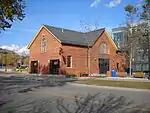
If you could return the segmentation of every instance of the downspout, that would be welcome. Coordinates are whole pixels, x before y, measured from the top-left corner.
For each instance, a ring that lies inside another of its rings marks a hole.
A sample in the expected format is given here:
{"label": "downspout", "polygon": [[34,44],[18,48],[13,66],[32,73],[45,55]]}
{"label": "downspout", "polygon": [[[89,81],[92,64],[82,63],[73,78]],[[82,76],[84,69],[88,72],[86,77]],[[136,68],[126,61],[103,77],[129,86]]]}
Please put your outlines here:
{"label": "downspout", "polygon": [[89,43],[86,36],[85,37],[85,33],[84,32],[84,36],[87,43],[87,64],[88,72],[88,76],[92,75],[91,74],[90,63],[90,51],[89,53],[90,50]]}

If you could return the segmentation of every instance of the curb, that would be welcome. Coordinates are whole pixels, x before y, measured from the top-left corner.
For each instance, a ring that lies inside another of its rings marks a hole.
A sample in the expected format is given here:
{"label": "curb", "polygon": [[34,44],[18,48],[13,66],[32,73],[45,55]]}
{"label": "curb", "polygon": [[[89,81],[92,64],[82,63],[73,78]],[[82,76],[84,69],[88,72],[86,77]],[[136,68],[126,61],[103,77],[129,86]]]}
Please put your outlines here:
{"label": "curb", "polygon": [[128,91],[133,91],[144,92],[142,91],[146,92],[150,92],[150,90],[146,89],[140,89],[132,88],[118,87],[114,87],[104,86],[90,85],[85,84],[71,83],[67,83],[68,85],[79,86],[87,87],[92,88],[96,88],[109,89],[117,90]]}

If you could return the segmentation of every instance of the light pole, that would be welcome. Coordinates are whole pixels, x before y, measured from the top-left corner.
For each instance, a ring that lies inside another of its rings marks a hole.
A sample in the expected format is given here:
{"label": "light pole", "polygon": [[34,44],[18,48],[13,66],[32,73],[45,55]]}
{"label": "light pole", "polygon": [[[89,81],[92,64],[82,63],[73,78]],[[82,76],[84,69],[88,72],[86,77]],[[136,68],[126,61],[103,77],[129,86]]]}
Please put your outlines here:
{"label": "light pole", "polygon": [[130,56],[130,67],[129,70],[130,68],[129,74],[131,77],[132,73],[132,43],[131,43]]}

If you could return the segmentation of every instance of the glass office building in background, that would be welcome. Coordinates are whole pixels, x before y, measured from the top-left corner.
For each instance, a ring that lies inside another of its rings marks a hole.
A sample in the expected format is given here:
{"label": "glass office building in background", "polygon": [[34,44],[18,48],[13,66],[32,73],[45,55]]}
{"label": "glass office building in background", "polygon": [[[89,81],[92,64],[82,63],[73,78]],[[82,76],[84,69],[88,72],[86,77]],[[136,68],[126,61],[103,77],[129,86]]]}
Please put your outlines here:
{"label": "glass office building in background", "polygon": [[[132,63],[132,67],[134,71],[143,71],[147,72],[149,68],[148,61],[148,54],[145,54],[143,57],[143,50],[141,49],[137,49],[139,50],[133,50],[133,54],[132,52],[133,58]],[[119,49],[120,49],[124,48],[126,43],[128,42],[126,42],[128,31],[129,30],[125,27],[119,27],[117,28],[113,28],[111,32],[112,38]]]}
{"label": "glass office building in background", "polygon": [[118,28],[113,28],[111,34],[112,32],[112,37],[118,48],[120,48],[124,46],[125,46],[125,41],[126,43],[125,39],[127,38],[127,28],[125,27],[120,27]]}

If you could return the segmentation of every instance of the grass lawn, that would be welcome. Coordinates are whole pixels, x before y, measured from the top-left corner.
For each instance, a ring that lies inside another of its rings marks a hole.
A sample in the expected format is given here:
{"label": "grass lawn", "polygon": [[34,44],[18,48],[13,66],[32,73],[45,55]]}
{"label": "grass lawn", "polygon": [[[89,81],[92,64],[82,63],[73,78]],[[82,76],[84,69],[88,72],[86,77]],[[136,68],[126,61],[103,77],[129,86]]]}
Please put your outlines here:
{"label": "grass lawn", "polygon": [[86,80],[82,80],[76,81],[76,83],[85,84],[92,85],[105,86],[120,87],[132,88],[145,89],[149,89],[150,91],[150,82],[137,82],[133,81],[135,82],[129,81],[121,81],[107,80],[100,80],[92,79],[88,79]]}

